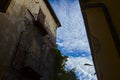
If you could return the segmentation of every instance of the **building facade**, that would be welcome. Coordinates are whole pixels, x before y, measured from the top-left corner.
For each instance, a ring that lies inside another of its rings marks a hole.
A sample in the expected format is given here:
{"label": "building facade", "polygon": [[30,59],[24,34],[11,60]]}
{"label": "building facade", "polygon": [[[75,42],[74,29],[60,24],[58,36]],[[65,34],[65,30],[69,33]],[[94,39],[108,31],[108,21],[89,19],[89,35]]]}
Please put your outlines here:
{"label": "building facade", "polygon": [[52,8],[47,0],[1,0],[0,5],[0,80],[54,80],[54,53],[50,49],[56,47],[56,30],[60,25],[60,23],[55,14]]}
{"label": "building facade", "polygon": [[92,53],[93,59],[95,66],[98,78],[98,80],[119,80],[120,78],[120,44],[120,11],[119,12],[120,7],[119,3],[120,1],[116,0],[112,1],[108,0],[79,0],[80,3],[83,16],[86,27],[87,32],[90,45]]}

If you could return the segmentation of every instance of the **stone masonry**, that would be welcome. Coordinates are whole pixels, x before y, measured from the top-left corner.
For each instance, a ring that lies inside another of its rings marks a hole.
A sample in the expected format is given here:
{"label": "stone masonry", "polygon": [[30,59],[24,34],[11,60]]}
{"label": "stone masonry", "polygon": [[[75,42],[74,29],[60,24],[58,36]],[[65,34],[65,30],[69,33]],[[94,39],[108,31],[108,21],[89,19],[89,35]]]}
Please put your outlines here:
{"label": "stone masonry", "polygon": [[[0,80],[54,80],[54,53],[50,50],[55,47],[56,47],[55,41],[56,35],[56,30],[59,25],[60,27],[60,24],[57,18],[48,1],[46,0],[8,0],[8,2],[10,4],[6,4],[7,7],[4,8],[4,6],[0,6],[0,52]],[[4,3],[8,3],[3,1],[1,4]],[[4,9],[6,10],[1,10]]]}

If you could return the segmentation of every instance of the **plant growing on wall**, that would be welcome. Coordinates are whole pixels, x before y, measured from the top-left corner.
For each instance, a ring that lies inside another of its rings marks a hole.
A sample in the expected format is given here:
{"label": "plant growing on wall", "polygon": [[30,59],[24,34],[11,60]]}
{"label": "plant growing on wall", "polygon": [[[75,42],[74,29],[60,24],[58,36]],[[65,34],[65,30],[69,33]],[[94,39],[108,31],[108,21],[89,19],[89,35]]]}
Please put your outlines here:
{"label": "plant growing on wall", "polygon": [[55,59],[54,72],[55,75],[54,76],[55,79],[53,80],[77,80],[77,78],[74,72],[74,70],[66,71],[65,68],[65,63],[67,60],[67,56],[63,56],[60,51],[61,50],[59,50],[56,48],[51,49],[54,51],[55,55]]}

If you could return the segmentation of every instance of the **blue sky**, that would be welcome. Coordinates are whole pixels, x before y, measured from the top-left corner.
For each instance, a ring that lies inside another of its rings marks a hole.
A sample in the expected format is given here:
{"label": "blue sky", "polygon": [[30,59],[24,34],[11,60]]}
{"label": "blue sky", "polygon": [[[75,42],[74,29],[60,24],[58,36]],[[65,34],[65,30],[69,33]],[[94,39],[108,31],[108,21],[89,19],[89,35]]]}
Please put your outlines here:
{"label": "blue sky", "polygon": [[68,61],[66,63],[66,69],[71,69],[75,68],[76,75],[77,75],[80,80],[97,80],[96,76],[93,74],[95,73],[94,66],[85,66],[84,64],[88,63],[93,65],[92,59],[91,56],[91,52],[89,46],[88,40],[87,39],[86,32],[85,28],[84,23],[80,9],[79,2],[78,0],[49,0],[55,12],[61,23],[62,27],[58,28],[57,31],[57,41],[58,47],[64,55],[68,56]]}

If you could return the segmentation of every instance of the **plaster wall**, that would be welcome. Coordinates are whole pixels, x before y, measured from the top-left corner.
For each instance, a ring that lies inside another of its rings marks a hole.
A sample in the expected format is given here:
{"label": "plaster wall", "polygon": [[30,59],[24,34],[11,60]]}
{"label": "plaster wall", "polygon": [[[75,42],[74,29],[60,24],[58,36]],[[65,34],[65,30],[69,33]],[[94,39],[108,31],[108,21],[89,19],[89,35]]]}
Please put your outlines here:
{"label": "plaster wall", "polygon": [[100,74],[101,80],[110,80],[119,79],[120,69],[119,70],[120,64],[119,66],[120,61],[118,51],[117,53],[116,47],[115,45],[109,29],[109,25],[107,23],[103,12],[101,8],[90,8],[86,10],[85,10],[87,17],[89,29],[91,42],[93,47],[93,55],[96,65],[97,63],[97,68],[100,70],[98,70]]}
{"label": "plaster wall", "polygon": [[[42,40],[36,40],[36,36],[37,36],[38,39],[41,36],[38,28],[36,30],[36,28],[34,29],[35,26],[34,25],[31,20],[32,20],[32,18],[28,11],[29,9],[30,11],[34,17],[35,18],[36,18],[39,11],[39,8],[41,8],[46,16],[45,23],[50,30],[54,36],[55,38],[56,36],[56,31],[57,23],[56,25],[55,21],[43,0],[11,0],[10,4],[6,12],[4,13],[0,12],[0,79],[2,79],[4,80],[3,77],[6,74],[7,70],[10,70],[10,73],[12,70],[13,74],[19,75],[19,73],[14,72],[15,71],[11,69],[11,65],[13,58],[14,54],[16,51],[16,46],[18,45],[20,38],[21,32],[26,32],[29,26],[29,28],[33,28],[33,31],[34,30],[39,32],[37,32],[32,31],[32,29],[30,34],[28,34],[30,37],[31,33],[32,35],[30,38],[28,38],[28,36],[26,36],[26,43],[25,41],[24,47],[25,45],[27,46],[29,44],[25,44],[27,43],[27,38],[30,39],[30,41],[32,37],[33,38],[31,42],[31,49],[34,53],[39,52],[40,45],[38,43]],[[52,67],[48,67],[47,65],[48,71],[50,70],[54,71],[53,70],[53,64],[54,60],[52,60],[51,64],[48,65]],[[31,21],[32,24],[26,24],[26,20],[27,20]],[[49,60],[54,59],[52,55],[50,55],[51,57],[48,56]],[[35,34],[39,34],[40,35],[34,35],[33,36],[34,32]],[[48,45],[48,48],[50,48],[52,47]],[[22,80],[28,80],[26,79],[19,79]],[[10,80],[15,80],[11,78]],[[48,64],[47,60],[46,63],[47,64]],[[44,74],[48,74],[48,75],[50,74],[46,73]],[[8,74],[10,74],[9,71]],[[52,74],[51,74],[52,76],[54,75]],[[51,76],[47,77],[50,78],[50,77]],[[30,27],[31,25],[32,27]],[[41,27],[40,25],[39,27]],[[48,42],[50,41],[46,41]],[[49,43],[45,43],[47,44]],[[43,80],[45,80],[44,78]]]}
{"label": "plaster wall", "polygon": [[[120,9],[119,2],[120,1],[114,0],[115,1],[105,0],[86,0],[86,2],[84,2],[80,1],[81,5],[82,9],[83,8],[82,13],[83,11],[83,15],[85,22],[88,35],[91,48],[92,52],[93,59],[95,64],[96,70],[98,74],[98,79],[101,80],[116,80],[120,79],[119,77],[120,71],[120,54],[118,49],[120,45],[119,43],[120,41],[120,22],[119,24],[120,19],[120,15],[119,7]],[[108,13],[106,16],[106,12],[103,10],[103,6],[96,6],[100,3],[104,4],[107,9]],[[111,35],[116,34],[110,30],[111,24],[113,25],[111,26],[115,28],[115,32],[119,35],[114,35],[114,37]],[[117,48],[114,39],[114,38],[118,38],[119,39],[117,43]],[[92,5],[90,6],[97,5],[93,7],[88,7],[84,9],[84,6],[88,6],[86,5]],[[108,17],[110,21],[111,19],[111,22],[108,21]]]}
{"label": "plaster wall", "polygon": [[119,23],[120,19],[120,9],[119,11],[120,6],[119,5],[120,1],[116,0],[112,1],[108,0],[87,0],[87,4],[91,4],[95,3],[93,4],[100,3],[105,3],[103,4],[107,7],[110,17],[110,18],[112,21],[114,27],[118,35],[120,41],[120,26],[119,28],[120,24],[120,21]]}

